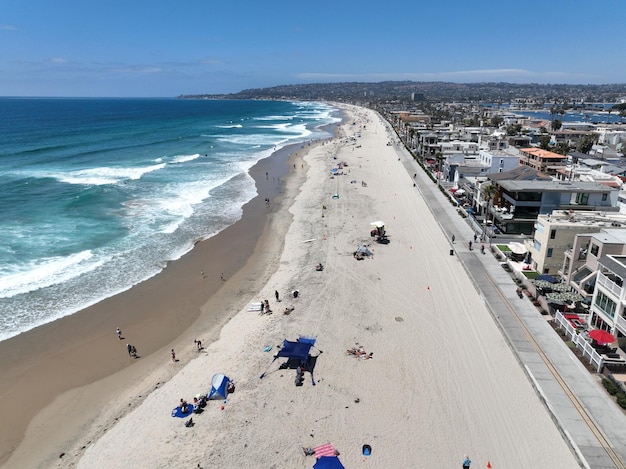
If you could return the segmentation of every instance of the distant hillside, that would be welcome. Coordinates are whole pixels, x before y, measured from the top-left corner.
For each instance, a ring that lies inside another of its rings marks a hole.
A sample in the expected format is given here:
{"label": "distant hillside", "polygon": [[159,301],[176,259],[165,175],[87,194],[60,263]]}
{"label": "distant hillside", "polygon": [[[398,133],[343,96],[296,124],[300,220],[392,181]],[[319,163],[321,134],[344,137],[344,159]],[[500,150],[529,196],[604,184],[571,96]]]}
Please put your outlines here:
{"label": "distant hillside", "polygon": [[182,95],[178,98],[195,99],[224,99],[321,100],[354,102],[423,101],[437,102],[464,101],[495,101],[508,102],[521,99],[533,99],[543,102],[565,103],[570,102],[615,102],[626,97],[626,84],[582,85],[487,83],[470,83],[466,84],[439,82],[386,81],[375,83],[366,83],[354,82],[287,85],[265,88],[244,90],[239,93],[214,95],[210,94],[190,95]]}

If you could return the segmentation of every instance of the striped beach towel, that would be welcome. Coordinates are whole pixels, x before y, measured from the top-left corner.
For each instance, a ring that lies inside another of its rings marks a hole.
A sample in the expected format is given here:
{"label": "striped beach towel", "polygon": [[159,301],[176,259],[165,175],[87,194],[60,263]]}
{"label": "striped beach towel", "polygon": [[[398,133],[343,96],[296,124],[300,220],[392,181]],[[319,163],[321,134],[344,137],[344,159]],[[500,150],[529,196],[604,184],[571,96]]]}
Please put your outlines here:
{"label": "striped beach towel", "polygon": [[325,456],[336,456],[336,452],[332,444],[325,444],[314,448],[314,451],[315,457],[319,459],[320,457]]}

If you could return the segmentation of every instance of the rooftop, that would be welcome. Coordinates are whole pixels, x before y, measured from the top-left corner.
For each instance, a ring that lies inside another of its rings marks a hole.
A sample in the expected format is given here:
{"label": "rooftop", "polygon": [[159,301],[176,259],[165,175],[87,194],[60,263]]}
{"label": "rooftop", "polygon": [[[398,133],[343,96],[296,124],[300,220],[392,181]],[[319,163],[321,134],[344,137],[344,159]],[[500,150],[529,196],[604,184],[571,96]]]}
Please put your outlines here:
{"label": "rooftop", "polygon": [[596,182],[578,181],[571,181],[566,182],[562,181],[544,180],[501,180],[497,182],[503,189],[512,192],[529,192],[533,191],[554,192],[604,192],[616,190],[605,185]]}

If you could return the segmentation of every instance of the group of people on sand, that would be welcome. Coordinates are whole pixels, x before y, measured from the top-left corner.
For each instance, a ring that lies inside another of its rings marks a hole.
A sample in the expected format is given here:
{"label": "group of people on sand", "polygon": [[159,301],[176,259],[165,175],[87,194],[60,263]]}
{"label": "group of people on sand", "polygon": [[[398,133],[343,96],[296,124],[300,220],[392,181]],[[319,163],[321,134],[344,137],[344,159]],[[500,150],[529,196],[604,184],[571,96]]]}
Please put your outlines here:
{"label": "group of people on sand", "polygon": [[[135,346],[130,344],[131,343],[127,343],[127,351],[129,356],[133,358],[139,358],[136,347]],[[116,331],[116,335],[120,341],[126,338],[122,335],[121,327],[117,327],[115,331]]]}
{"label": "group of people on sand", "polygon": [[350,356],[351,356],[355,358],[366,359],[372,359],[373,357],[373,352],[367,353],[362,345],[356,344],[355,347],[350,348],[345,352]]}
{"label": "group of people on sand", "polygon": [[268,300],[266,298],[265,300],[261,302],[260,316],[261,315],[266,314],[271,314],[272,312],[271,308],[270,310],[270,305]]}

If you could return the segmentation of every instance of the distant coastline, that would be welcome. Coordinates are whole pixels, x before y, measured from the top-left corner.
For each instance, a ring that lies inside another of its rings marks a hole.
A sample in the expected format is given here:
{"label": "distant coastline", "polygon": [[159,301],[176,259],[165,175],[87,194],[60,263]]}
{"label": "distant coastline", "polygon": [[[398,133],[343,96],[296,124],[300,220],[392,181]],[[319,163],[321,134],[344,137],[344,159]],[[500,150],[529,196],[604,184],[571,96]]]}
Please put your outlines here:
{"label": "distant coastline", "polygon": [[191,94],[178,96],[179,99],[242,99],[305,100],[340,101],[356,103],[379,102],[394,100],[401,102],[411,101],[418,102],[445,102],[462,101],[507,103],[522,100],[533,101],[538,104],[551,103],[559,104],[570,103],[617,103],[626,98],[626,83],[595,85],[544,84],[482,83],[421,82],[409,81],[384,81],[375,83],[357,82],[323,83],[288,85],[245,90],[229,94]]}

